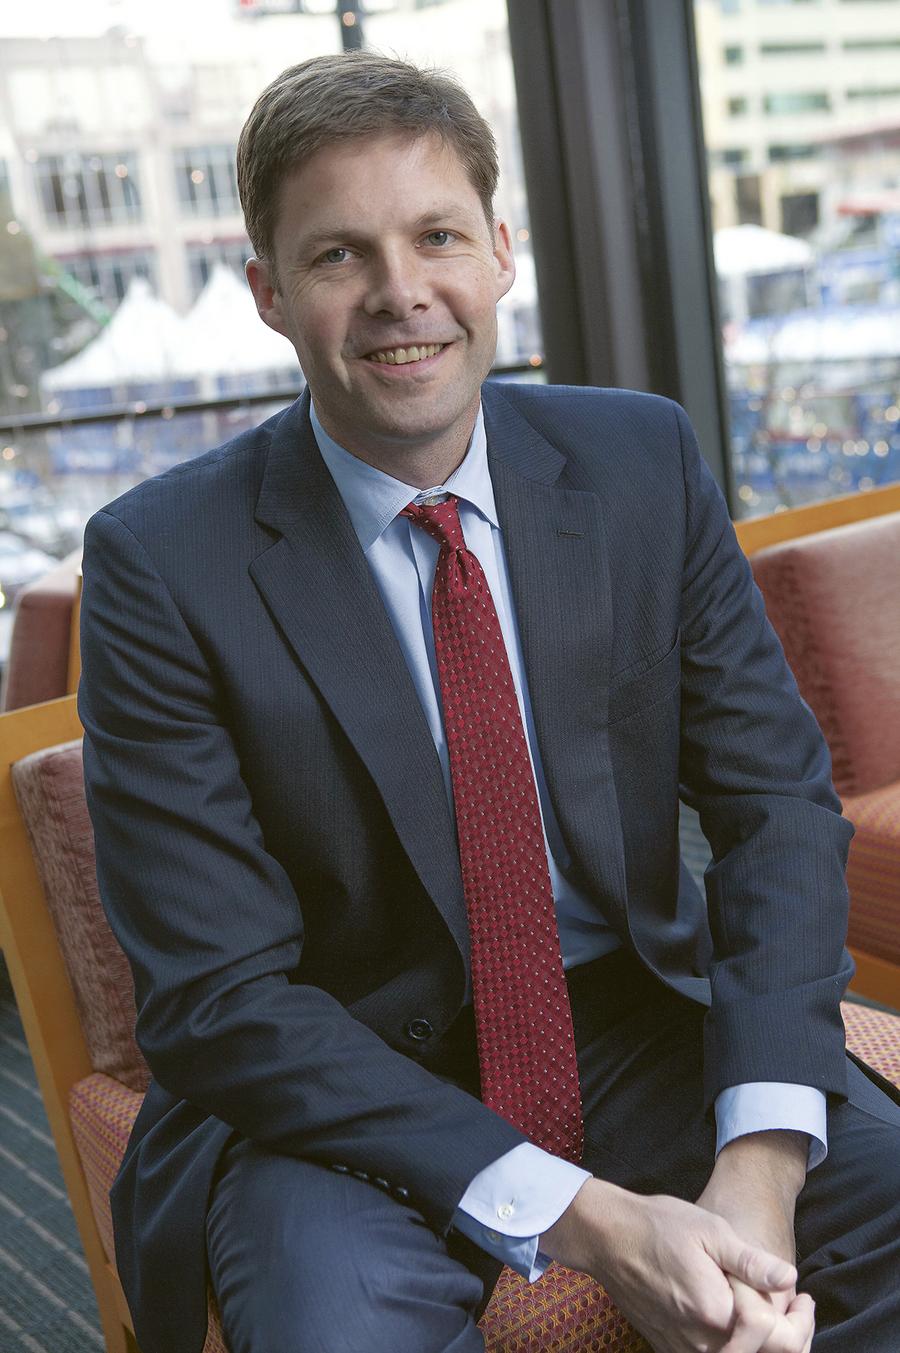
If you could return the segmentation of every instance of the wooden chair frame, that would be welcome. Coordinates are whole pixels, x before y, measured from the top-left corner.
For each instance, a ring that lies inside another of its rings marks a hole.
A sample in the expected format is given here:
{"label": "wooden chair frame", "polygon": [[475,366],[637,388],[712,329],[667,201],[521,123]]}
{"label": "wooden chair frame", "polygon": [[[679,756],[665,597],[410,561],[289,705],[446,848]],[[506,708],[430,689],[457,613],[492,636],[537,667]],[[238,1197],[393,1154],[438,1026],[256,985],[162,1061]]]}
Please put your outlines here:
{"label": "wooden chair frame", "polygon": [[107,1353],[137,1353],[130,1314],[113,1264],[107,1260],[95,1221],[86,1182],[72,1132],[68,1109],[69,1093],[73,1085],[93,1071],[69,979],[12,785],[11,766],[30,753],[78,738],[83,734],[73,695],[0,715],[0,936],[24,1030],[96,1296]]}

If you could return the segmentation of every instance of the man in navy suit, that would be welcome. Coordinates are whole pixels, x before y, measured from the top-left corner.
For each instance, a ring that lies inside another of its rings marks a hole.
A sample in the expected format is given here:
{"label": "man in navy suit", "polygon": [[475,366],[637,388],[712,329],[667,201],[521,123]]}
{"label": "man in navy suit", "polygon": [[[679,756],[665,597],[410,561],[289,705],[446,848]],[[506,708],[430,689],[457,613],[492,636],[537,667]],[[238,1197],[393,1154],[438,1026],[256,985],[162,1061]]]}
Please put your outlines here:
{"label": "man in navy suit", "polygon": [[[284,73],[262,94],[240,138],[238,179],[255,256],[247,272],[262,320],[293,341],[309,394],[259,428],[129,493],[93,518],[86,535],[81,708],[101,895],[134,970],[139,1040],[154,1075],[113,1194],[118,1263],[144,1353],[199,1353],[209,1272],[232,1353],[425,1353],[483,1347],[475,1321],[503,1259],[535,1279],[553,1258],[597,1276],[659,1352],[786,1353],[896,1349],[900,1108],[845,1056],[838,1004],[849,974],[843,870],[851,829],[841,817],[822,740],[793,683],[684,414],[667,401],[625,392],[483,385],[496,348],[496,305],[515,277],[508,228],[491,214],[497,169],[491,132],[454,82],[384,58],[360,54],[309,61]],[[466,916],[430,610],[437,545],[401,513],[450,494],[494,600],[533,768],[578,1053],[585,1142],[583,1168],[543,1150],[481,1101]],[[678,795],[697,806],[713,851],[704,903],[678,860]]]}

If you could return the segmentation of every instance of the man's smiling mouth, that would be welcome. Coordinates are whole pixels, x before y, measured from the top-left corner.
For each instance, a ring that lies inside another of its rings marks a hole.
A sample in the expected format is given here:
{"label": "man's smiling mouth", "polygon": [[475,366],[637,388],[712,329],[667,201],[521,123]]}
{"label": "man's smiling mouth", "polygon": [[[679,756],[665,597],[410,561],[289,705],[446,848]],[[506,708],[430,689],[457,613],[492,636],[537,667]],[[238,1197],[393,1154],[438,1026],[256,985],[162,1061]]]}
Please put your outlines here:
{"label": "man's smiling mouth", "polygon": [[375,363],[392,365],[411,364],[436,355],[446,346],[442,342],[422,345],[378,350],[368,354],[366,359]]}

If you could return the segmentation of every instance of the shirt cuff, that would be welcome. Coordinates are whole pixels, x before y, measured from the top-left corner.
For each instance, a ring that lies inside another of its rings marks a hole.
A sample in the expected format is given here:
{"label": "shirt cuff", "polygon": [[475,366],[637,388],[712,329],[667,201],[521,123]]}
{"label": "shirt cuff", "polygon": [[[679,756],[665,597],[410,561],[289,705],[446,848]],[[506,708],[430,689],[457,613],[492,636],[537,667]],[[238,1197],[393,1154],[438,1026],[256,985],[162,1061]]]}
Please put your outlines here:
{"label": "shirt cuff", "polygon": [[587,1179],[591,1178],[590,1172],[552,1155],[529,1143],[521,1143],[481,1171],[472,1181],[459,1203],[453,1222],[454,1226],[480,1247],[501,1260],[531,1282],[542,1275],[551,1260],[538,1249],[539,1237],[558,1220]]}
{"label": "shirt cuff", "polygon": [[793,1130],[807,1133],[810,1138],[807,1169],[812,1170],[824,1160],[827,1154],[826,1100],[823,1093],[809,1086],[777,1082],[751,1082],[725,1089],[716,1097],[715,1108],[717,1127],[716,1155],[732,1140],[751,1133],[770,1130]]}

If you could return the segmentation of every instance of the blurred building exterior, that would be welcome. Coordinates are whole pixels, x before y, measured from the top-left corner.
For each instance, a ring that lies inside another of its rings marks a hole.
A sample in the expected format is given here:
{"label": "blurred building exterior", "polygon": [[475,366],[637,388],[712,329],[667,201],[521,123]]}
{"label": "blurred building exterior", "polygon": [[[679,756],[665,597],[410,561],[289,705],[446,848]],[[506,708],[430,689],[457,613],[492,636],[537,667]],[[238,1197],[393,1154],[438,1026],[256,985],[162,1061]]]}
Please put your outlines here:
{"label": "blurred building exterior", "polygon": [[[539,0],[193,0],[176,24],[174,0],[82,0],[48,37],[52,0],[0,20],[0,418],[0,529],[16,532],[23,548],[71,550],[88,512],[139,479],[202,450],[265,415],[264,407],[209,407],[212,400],[277,392],[282,403],[300,378],[289,349],[264,353],[262,326],[221,275],[222,266],[239,278],[248,247],[236,192],[233,151],[255,95],[286,65],[346,45],[349,32],[368,47],[454,70],[496,131],[502,168],[497,208],[512,228],[520,273],[501,307],[498,364],[542,368],[542,340],[509,28],[532,24]],[[900,479],[900,0],[692,0],[649,0],[632,8],[652,23],[655,4],[676,8],[696,37],[730,424],[720,423],[737,513],[755,513]],[[150,354],[150,321],[139,323],[143,344],[128,342],[113,318],[124,304],[122,319],[167,310],[165,352]],[[616,228],[637,236],[653,192],[590,235],[602,252]],[[203,320],[229,306],[229,327],[260,340],[230,345],[203,339]],[[158,415],[52,425],[52,420],[104,407],[158,410]],[[599,136],[639,138],[641,108],[622,98],[623,132],[603,118]],[[677,312],[698,329],[705,256]],[[580,174],[587,100],[570,120],[567,151]],[[614,66],[632,6],[609,7],[618,17],[603,33]],[[613,288],[594,313],[611,306],[611,344],[621,348],[626,336]],[[572,25],[592,7],[552,0],[554,22]],[[583,286],[566,301],[565,325],[593,304]],[[518,93],[543,119],[548,94],[525,82]],[[542,160],[531,191],[550,201],[551,162]],[[544,229],[539,241],[560,253],[556,229]],[[651,69],[639,43],[635,63]]]}
{"label": "blurred building exterior", "polygon": [[[0,188],[6,183],[15,217],[36,241],[45,268],[59,269],[110,308],[122,300],[133,277],[148,278],[158,294],[181,313],[187,310],[220,260],[240,273],[248,249],[236,188],[233,156],[239,131],[257,94],[286,64],[338,49],[339,34],[334,13],[286,12],[287,6],[222,5],[221,23],[202,50],[187,50],[181,34],[144,36],[122,29],[92,38],[6,39],[0,46]],[[510,221],[524,227],[526,216],[504,0],[446,0],[423,9],[413,0],[379,1],[377,11],[364,15],[368,45],[431,60],[439,50],[443,64],[458,73],[497,132],[505,172],[499,207]]]}
{"label": "blurred building exterior", "polygon": [[748,223],[792,235],[806,235],[821,225],[834,229],[842,217],[900,210],[900,3],[888,0],[695,0],[705,134],[710,158],[710,186],[715,228]]}
{"label": "blurred building exterior", "polygon": [[[75,546],[88,514],[136,481],[219,442],[278,408],[302,380],[289,345],[260,325],[242,274],[249,249],[236,189],[235,148],[241,127],[260,89],[288,64],[340,49],[348,19],[357,24],[367,46],[445,67],[458,74],[495,130],[503,168],[497,207],[515,232],[520,268],[514,295],[503,304],[498,362],[538,362],[541,344],[505,0],[368,0],[355,6],[310,0],[196,0],[184,25],[167,23],[153,5],[132,5],[133,26],[116,0],[93,0],[83,18],[70,13],[61,32],[48,36],[51,0],[37,0],[30,35],[28,14],[16,16],[17,35],[0,32],[0,415],[8,424],[0,445],[0,531],[9,531],[0,563],[0,664],[16,568],[39,567],[37,546],[60,556]],[[159,417],[28,427],[29,418],[59,419],[104,407],[142,408],[259,395],[280,391],[276,404],[177,413],[167,406]],[[223,266],[241,281],[230,288]],[[236,333],[212,333],[227,323]]]}

